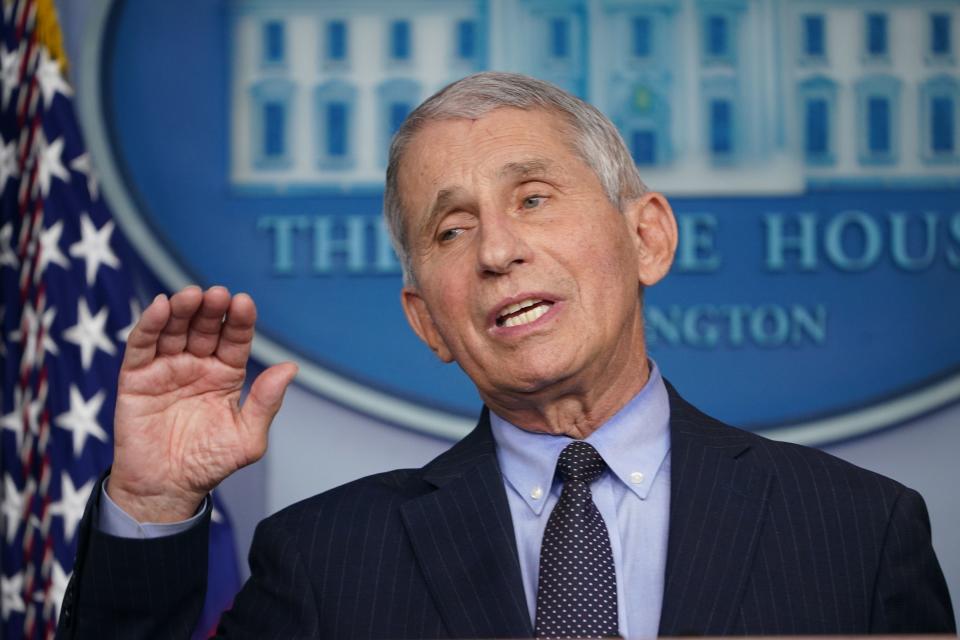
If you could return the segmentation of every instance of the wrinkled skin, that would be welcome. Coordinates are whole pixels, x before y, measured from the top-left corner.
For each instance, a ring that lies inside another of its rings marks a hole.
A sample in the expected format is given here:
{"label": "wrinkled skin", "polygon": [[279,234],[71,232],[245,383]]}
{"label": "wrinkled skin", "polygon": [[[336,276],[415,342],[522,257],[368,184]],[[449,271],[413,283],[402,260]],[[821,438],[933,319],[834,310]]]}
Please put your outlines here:
{"label": "wrinkled skin", "polygon": [[258,375],[242,408],[240,402],[256,317],[254,302],[245,293],[233,296],[223,287],[214,287],[205,292],[189,286],[168,299],[161,294],[147,307],[129,336],[119,378],[115,423],[115,455],[107,492],[120,507],[140,522],[164,522],[181,520],[193,515],[206,494],[234,471],[261,458],[266,449],[268,428],[297,369],[292,363],[277,364]]}

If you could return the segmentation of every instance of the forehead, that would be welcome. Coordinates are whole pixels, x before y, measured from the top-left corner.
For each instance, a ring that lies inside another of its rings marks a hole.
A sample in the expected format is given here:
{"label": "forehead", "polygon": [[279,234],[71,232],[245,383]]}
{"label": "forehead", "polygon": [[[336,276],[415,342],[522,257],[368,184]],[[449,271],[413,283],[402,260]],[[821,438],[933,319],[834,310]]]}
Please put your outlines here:
{"label": "forehead", "polygon": [[500,179],[511,177],[510,167],[521,165],[561,171],[573,163],[583,164],[573,150],[570,126],[562,116],[546,110],[523,110],[512,108],[498,108],[477,119],[456,118],[439,120],[428,123],[415,134],[404,154],[398,174],[398,185],[406,209],[416,211],[441,190],[453,186],[467,188],[481,179]]}

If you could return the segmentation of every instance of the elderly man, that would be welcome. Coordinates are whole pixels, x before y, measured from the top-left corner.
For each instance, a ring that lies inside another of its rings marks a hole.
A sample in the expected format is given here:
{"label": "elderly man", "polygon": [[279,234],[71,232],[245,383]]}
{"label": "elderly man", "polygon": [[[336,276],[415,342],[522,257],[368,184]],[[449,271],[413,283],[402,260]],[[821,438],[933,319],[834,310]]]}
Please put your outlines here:
{"label": "elderly man", "polygon": [[[716,422],[682,400],[647,358],[643,332],[642,291],[667,275],[678,239],[675,220],[664,196],[646,190],[614,126],[594,108],[551,85],[518,75],[485,72],[456,82],[424,102],[405,122],[392,144],[385,197],[385,211],[406,276],[401,301],[412,328],[443,362],[458,362],[475,384],[485,404],[475,431],[422,469],[394,471],[354,482],[287,508],[260,524],[250,553],[251,577],[220,625],[228,637],[553,637],[954,631],[946,585],[931,546],[928,517],[918,493],[814,450],[773,442]],[[84,522],[76,571],[62,608],[63,637],[186,637],[198,613],[203,592],[210,490],[231,473],[263,456],[270,422],[296,369],[291,363],[274,366],[259,376],[242,408],[238,405],[256,314],[251,298],[215,287],[203,293],[195,287],[153,301],[130,336],[119,382],[115,460],[110,476],[94,495]]]}

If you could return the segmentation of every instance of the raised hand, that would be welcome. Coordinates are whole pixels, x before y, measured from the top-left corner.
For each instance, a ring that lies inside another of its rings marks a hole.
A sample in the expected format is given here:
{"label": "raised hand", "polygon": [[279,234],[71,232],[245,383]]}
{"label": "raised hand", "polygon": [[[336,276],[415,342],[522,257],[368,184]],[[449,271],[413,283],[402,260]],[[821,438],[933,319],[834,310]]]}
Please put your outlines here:
{"label": "raised hand", "polygon": [[298,367],[291,362],[272,366],[257,376],[242,407],[240,400],[257,315],[253,300],[246,293],[233,296],[223,287],[213,287],[205,292],[189,286],[169,298],[160,294],[145,310],[129,336],[119,378],[115,420],[115,455],[107,492],[119,506],[140,522],[171,522],[192,516],[205,495],[231,473],[259,459],[266,452],[268,428]]}

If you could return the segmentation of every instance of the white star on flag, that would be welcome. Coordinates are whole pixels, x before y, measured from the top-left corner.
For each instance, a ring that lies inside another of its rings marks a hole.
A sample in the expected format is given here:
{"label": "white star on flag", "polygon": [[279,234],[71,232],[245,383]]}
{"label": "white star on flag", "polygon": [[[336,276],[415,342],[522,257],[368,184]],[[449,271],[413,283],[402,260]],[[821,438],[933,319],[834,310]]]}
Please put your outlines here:
{"label": "white star on flag", "polygon": [[2,108],[5,110],[9,101],[13,88],[18,86],[20,62],[20,54],[18,50],[8,51],[4,46],[0,52],[0,83],[3,87],[2,98]]}
{"label": "white star on flag", "polygon": [[14,432],[16,440],[16,447],[18,452],[22,445],[23,433],[23,390],[18,386],[14,392],[14,406],[11,412],[0,417],[0,426],[3,429],[9,429]]}
{"label": "white star on flag", "polygon": [[0,418],[0,424],[2,428],[11,430],[15,433],[17,451],[21,448],[24,435],[24,418],[26,418],[27,427],[33,435],[39,433],[39,418],[46,400],[43,393],[36,399],[32,399],[32,390],[28,389],[24,391],[21,387],[17,386],[14,391],[14,406],[11,412]]}
{"label": "white star on flag", "polygon": [[99,184],[94,169],[93,171],[92,163],[89,152],[85,152],[79,155],[71,161],[70,168],[82,174],[86,177],[88,190],[91,200],[97,200],[99,196]]}
{"label": "white star on flag", "polygon": [[50,505],[50,514],[62,516],[65,534],[68,540],[72,540],[78,523],[81,519],[87,501],[94,485],[94,479],[90,479],[78,489],[74,486],[72,479],[67,471],[63,471],[61,478],[61,500]]}
{"label": "white star on flag", "polygon": [[6,536],[8,544],[12,543],[23,515],[23,492],[18,491],[17,487],[10,474],[4,474],[4,497],[2,503],[2,512],[4,517]]}
{"label": "white star on flag", "polygon": [[12,235],[12,223],[9,222],[0,228],[0,266],[10,266],[15,268],[19,265],[19,261],[15,252],[13,251],[11,243]]}
{"label": "white star on flag", "polygon": [[8,180],[19,176],[19,169],[15,142],[11,141],[6,144],[0,136],[0,193],[4,189]]}
{"label": "white star on flag", "polygon": [[72,95],[72,91],[69,85],[65,81],[61,72],[60,64],[49,56],[47,49],[45,47],[40,49],[40,61],[36,73],[36,77],[39,82],[45,107],[49,108],[53,100],[56,93],[60,93],[66,96]]}
{"label": "white star on flag", "polygon": [[10,340],[23,342],[23,352],[21,364],[22,370],[30,370],[42,362],[44,354],[48,352],[54,355],[58,355],[58,346],[49,333],[56,314],[56,309],[51,307],[39,313],[30,303],[24,307],[21,327],[10,333]]}
{"label": "white star on flag", "polygon": [[130,305],[131,319],[129,324],[117,331],[116,336],[118,342],[127,342],[130,333],[139,320],[142,312],[138,300],[134,299],[130,299]]}
{"label": "white star on flag", "polygon": [[40,235],[40,249],[37,269],[34,273],[34,281],[38,282],[47,266],[52,263],[60,266],[65,269],[70,269],[70,262],[60,250],[59,244],[63,229],[63,220],[61,219],[48,228],[42,231]]}
{"label": "white star on flag", "polygon": [[22,597],[23,583],[23,572],[21,571],[10,576],[0,575],[0,597],[2,597],[2,618],[5,622],[12,612],[25,612],[25,604]]}
{"label": "white star on flag", "polygon": [[76,386],[71,384],[70,389],[70,410],[56,417],[54,421],[58,427],[72,431],[74,455],[80,457],[88,434],[106,443],[109,437],[98,422],[97,417],[105,398],[105,393],[101,388],[89,401],[85,401],[81,392]]}
{"label": "white star on flag", "polygon": [[62,161],[62,156],[64,145],[64,137],[59,137],[52,142],[48,142],[42,128],[37,131],[37,141],[40,150],[38,166],[37,182],[41,194],[45,199],[49,194],[52,178],[56,177],[65,182],[69,182],[70,176]]}
{"label": "white star on flag", "polygon": [[110,247],[110,238],[115,226],[112,219],[97,230],[89,216],[85,212],[81,217],[81,240],[71,246],[69,250],[70,255],[76,258],[83,258],[86,262],[86,277],[88,285],[92,286],[95,282],[99,266],[105,264],[115,269],[119,268],[120,262]]}
{"label": "white star on flag", "polygon": [[81,363],[84,370],[88,370],[92,363],[95,352],[99,349],[110,355],[116,355],[116,348],[105,333],[105,326],[109,311],[108,307],[104,307],[95,315],[91,315],[85,299],[81,297],[78,303],[78,309],[77,324],[67,329],[63,333],[64,339],[79,346],[81,353]]}
{"label": "white star on flag", "polygon": [[51,584],[44,603],[44,609],[45,617],[49,612],[49,610],[52,606],[54,614],[51,620],[58,620],[61,606],[72,572],[66,573],[58,561],[54,558],[51,573]]}

